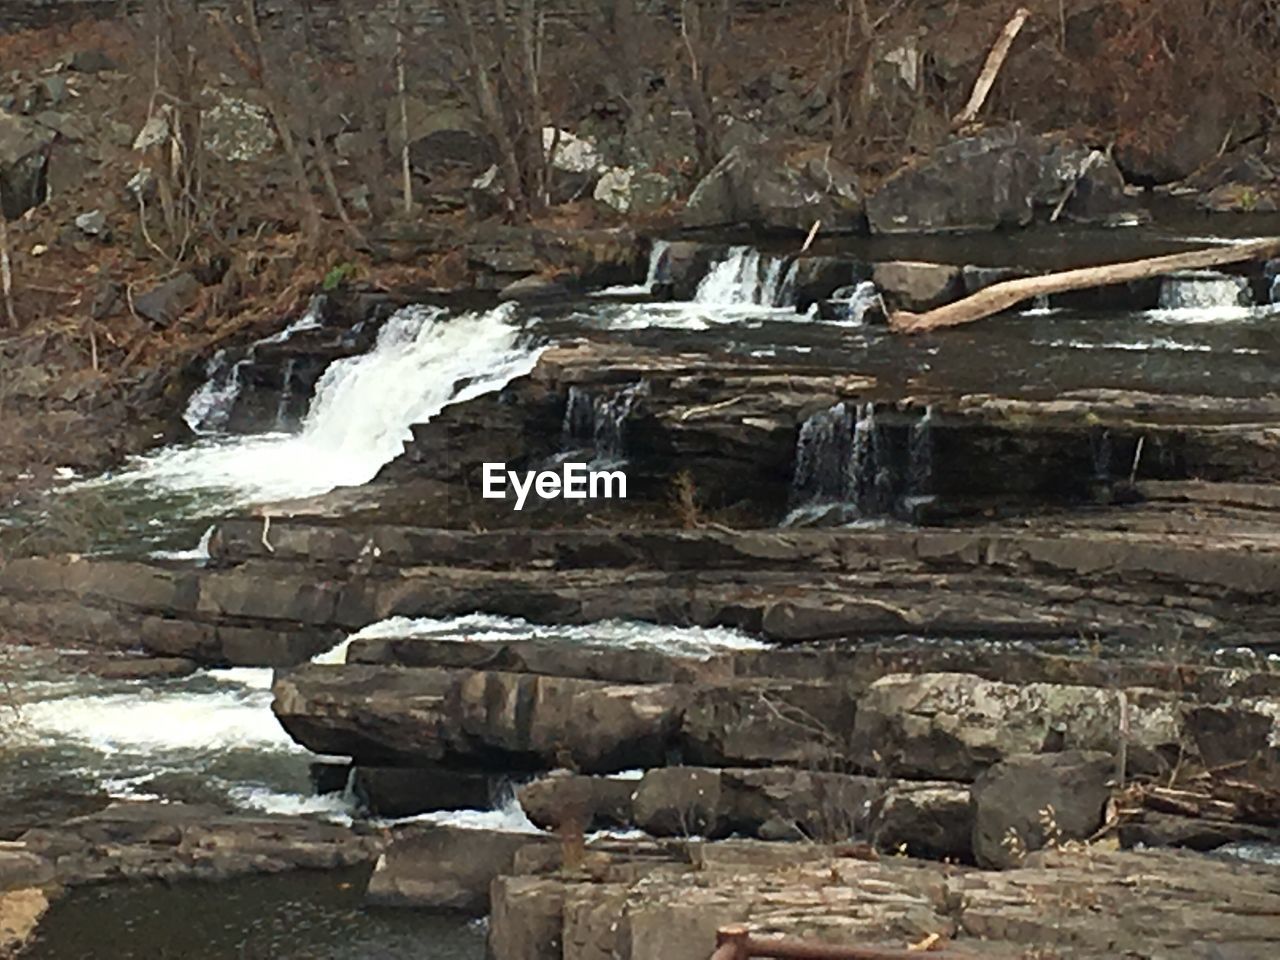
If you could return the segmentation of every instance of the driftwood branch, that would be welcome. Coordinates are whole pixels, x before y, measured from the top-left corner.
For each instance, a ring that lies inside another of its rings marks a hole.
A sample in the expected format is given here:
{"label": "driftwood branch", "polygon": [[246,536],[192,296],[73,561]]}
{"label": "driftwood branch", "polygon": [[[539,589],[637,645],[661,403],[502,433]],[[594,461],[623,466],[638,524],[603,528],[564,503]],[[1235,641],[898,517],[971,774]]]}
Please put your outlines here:
{"label": "driftwood branch", "polygon": [[954,119],[952,125],[953,129],[958,129],[974,121],[981,110],[1017,36],[1030,14],[1026,8],[1019,8],[1003,29],[991,49],[975,83],[969,99],[965,107]]}
{"label": "driftwood branch", "polygon": [[1088,267],[1001,282],[947,305],[919,314],[903,311],[892,313],[889,325],[898,332],[917,333],[981,320],[1039,296],[1130,282],[1181,271],[1201,269],[1265,258],[1280,253],[1280,236],[1253,241],[1119,263]]}

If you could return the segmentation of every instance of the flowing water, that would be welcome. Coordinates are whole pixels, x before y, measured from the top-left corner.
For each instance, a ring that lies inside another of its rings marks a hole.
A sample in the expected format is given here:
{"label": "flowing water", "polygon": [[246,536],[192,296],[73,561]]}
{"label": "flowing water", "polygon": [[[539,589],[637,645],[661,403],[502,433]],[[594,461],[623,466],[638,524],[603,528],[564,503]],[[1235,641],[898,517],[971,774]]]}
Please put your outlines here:
{"label": "flowing water", "polygon": [[[367,354],[334,361],[323,374],[298,428],[248,436],[224,432],[242,385],[242,360],[215,357],[186,410],[193,441],[151,452],[109,476],[66,484],[58,496],[109,502],[123,517],[101,540],[97,549],[151,554],[173,564],[205,562],[211,521],[228,512],[366,482],[399,453],[412,425],[427,421],[447,406],[498,389],[532,369],[543,347],[562,339],[595,336],[672,350],[711,351],[875,375],[887,394],[997,390],[1041,397],[1084,387],[1256,396],[1273,391],[1280,350],[1274,309],[1247,303],[1239,282],[1216,275],[1180,276],[1162,291],[1160,309],[1143,312],[1085,312],[1031,304],[1018,316],[935,335],[901,339],[865,321],[880,299],[872,283],[847,289],[831,321],[795,310],[795,261],[786,255],[735,246],[709,268],[689,302],[648,302],[666,248],[657,243],[645,282],[562,305],[453,313],[442,307],[407,306],[387,320]],[[310,794],[309,754],[289,740],[270,712],[269,670],[206,670],[178,680],[104,682],[47,661],[36,651],[16,651],[24,660],[16,715],[1,727],[0,836],[113,797],[210,800],[234,807],[345,819],[358,814],[349,796]],[[351,892],[327,876],[238,881],[211,897],[200,887],[77,892],[57,907],[50,930],[33,955],[50,959],[94,955],[84,938],[97,932],[124,945],[104,956],[271,957],[424,956],[437,960],[480,955],[482,936],[459,922],[357,914]],[[797,433],[792,522],[834,509],[844,522],[882,522],[933,491],[933,413],[925,413],[893,450],[874,402],[840,403],[810,416]],[[433,621],[383,621],[355,634],[485,640],[528,637],[629,646],[657,645],[695,656],[757,642],[735,631],[666,629],[619,623],[551,628],[498,617],[475,616]],[[628,415],[647,385],[640,381],[601,395],[575,391],[563,427],[565,449],[590,446],[599,460],[624,458]],[[427,817],[465,825],[532,829],[510,798],[489,811],[454,811]],[[278,344],[317,323],[311,310],[263,343]],[[287,427],[295,379],[286,375],[275,422]],[[1112,470],[1104,436],[1095,447],[1100,470]],[[40,524],[47,515],[18,512],[6,522]],[[346,644],[317,659],[341,663]]]}

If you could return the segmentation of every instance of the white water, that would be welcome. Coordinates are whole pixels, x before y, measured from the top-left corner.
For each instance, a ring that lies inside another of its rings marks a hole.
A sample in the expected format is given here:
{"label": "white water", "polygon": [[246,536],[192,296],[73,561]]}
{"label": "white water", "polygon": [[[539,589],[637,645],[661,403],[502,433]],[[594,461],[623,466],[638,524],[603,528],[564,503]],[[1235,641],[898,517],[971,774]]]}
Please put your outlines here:
{"label": "white water", "polygon": [[267,434],[253,437],[206,439],[189,446],[170,447],[139,459],[124,473],[92,480],[81,486],[145,486],[164,492],[200,491],[207,495],[206,506],[230,507],[321,494],[339,486],[363,484],[371,480],[382,466],[400,453],[413,424],[426,422],[446,406],[496,390],[531,370],[540,351],[521,340],[509,306],[450,318],[443,309],[419,306],[405,307],[388,320],[370,353],[333,362],[321,378],[300,434]]}
{"label": "white water", "polygon": [[354,633],[330,650],[312,658],[313,663],[344,664],[350,643],[356,639],[401,638],[486,642],[526,640],[550,640],[586,646],[660,650],[670,654],[695,657],[709,657],[721,651],[763,649],[769,646],[755,636],[731,628],[662,626],[639,621],[607,620],[585,625],[551,626],[534,624],[520,618],[478,614],[447,618],[417,618],[395,617],[375,622]]}
{"label": "white water", "polygon": [[696,303],[715,306],[749,306],[784,307],[784,287],[791,271],[784,271],[784,261],[749,247],[734,247],[724,259],[716,263],[698,285],[694,299]]}

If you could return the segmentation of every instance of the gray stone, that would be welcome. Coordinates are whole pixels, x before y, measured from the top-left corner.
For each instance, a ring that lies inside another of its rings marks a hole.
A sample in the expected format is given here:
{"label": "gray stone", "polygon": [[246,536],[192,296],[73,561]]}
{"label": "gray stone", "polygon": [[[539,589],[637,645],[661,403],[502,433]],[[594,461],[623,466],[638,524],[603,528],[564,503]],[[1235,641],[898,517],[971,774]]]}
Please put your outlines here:
{"label": "gray stone", "polygon": [[106,226],[106,218],[101,210],[96,209],[79,215],[75,218],[75,225],[85,234],[91,236],[98,236],[105,232]]}
{"label": "gray stone", "polygon": [[55,132],[21,117],[0,110],[0,188],[3,192],[3,207],[0,214],[9,219],[15,219],[31,208],[44,201],[48,152],[55,139]]}
{"label": "gray stone", "polygon": [[560,299],[569,296],[569,291],[563,284],[549,277],[537,274],[531,274],[507,285],[498,292],[497,296],[500,301],[533,302]]}
{"label": "gray stone", "polygon": [[202,118],[202,132],[206,149],[217,158],[233,162],[251,162],[271,151],[276,146],[277,136],[271,118],[264,108],[243,99],[228,96],[219,92],[213,106],[204,111]]}
{"label": "gray stone", "polygon": [[194,303],[200,288],[199,283],[191,273],[183,272],[135,298],[133,306],[137,313],[158,326],[170,326]]}
{"label": "gray stone", "polygon": [[892,306],[915,311],[927,310],[953,301],[963,294],[963,284],[960,268],[952,265],[912,261],[894,261],[875,264],[872,280]]}
{"label": "gray stone", "polygon": [[853,171],[829,156],[807,158],[793,155],[772,144],[740,146],[729,151],[695,188],[681,217],[686,227],[710,227],[742,223],[778,232],[806,232],[818,220],[825,232],[849,232],[861,229],[863,218],[862,194]]}
{"label": "gray stone", "polygon": [[366,902],[376,906],[455,911],[479,916],[489,911],[489,887],[498,876],[510,872],[517,851],[531,844],[550,843],[550,838],[520,833],[470,829],[434,824],[405,826],[396,829],[384,854],[379,858],[367,887]]}
{"label": "gray stone", "polygon": [[721,774],[719,770],[687,767],[671,767],[651,770],[640,781],[633,799],[633,813],[635,825],[656,836],[693,836],[716,837],[727,833],[727,822],[722,813],[721,792]]}
{"label": "gray stone", "polygon": [[1011,756],[987,769],[975,782],[972,789],[973,815],[973,854],[979,866],[1002,869],[1019,865],[1027,853],[1068,842],[1087,839],[1101,826],[1117,761],[1110,754],[1075,750],[1063,752]]}

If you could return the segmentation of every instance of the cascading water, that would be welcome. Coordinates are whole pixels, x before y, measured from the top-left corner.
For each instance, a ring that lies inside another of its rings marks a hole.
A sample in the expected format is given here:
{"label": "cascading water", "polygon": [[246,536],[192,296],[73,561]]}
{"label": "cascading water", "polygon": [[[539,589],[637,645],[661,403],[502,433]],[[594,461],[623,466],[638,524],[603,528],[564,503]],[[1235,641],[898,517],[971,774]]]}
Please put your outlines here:
{"label": "cascading water", "polygon": [[791,489],[792,513],[784,523],[789,524],[831,513],[831,507],[843,519],[867,519],[889,515],[895,506],[896,492],[886,436],[871,402],[854,407],[842,402],[812,415],[802,424],[797,441],[795,465]]}
{"label": "cascading water", "polygon": [[91,480],[86,485],[143,485],[169,492],[196,491],[204,494],[204,508],[219,508],[320,494],[339,486],[368,483],[382,466],[401,452],[411,425],[429,420],[448,404],[468,400],[500,388],[532,369],[541,350],[524,341],[513,322],[514,306],[505,305],[494,310],[450,317],[442,307],[411,306],[401,309],[386,322],[373,349],[366,354],[333,362],[322,375],[300,431],[292,436],[275,434],[253,437],[209,439],[190,446],[169,448],[140,459],[127,473]]}
{"label": "cascading water", "polygon": [[698,285],[694,299],[698,304],[724,306],[758,305],[769,307],[783,306],[783,293],[789,278],[794,282],[794,275],[783,259],[767,255],[750,247],[733,247],[727,256],[713,266]]}
{"label": "cascading water", "polygon": [[934,429],[936,422],[935,408],[930,404],[921,419],[912,425],[909,436],[907,494],[909,499],[918,503],[930,498],[934,495]]}
{"label": "cascading water", "polygon": [[206,382],[189,397],[183,419],[195,434],[217,433],[226,427],[241,390],[241,373],[244,367],[255,360],[257,349],[264,345],[286,342],[297,333],[319,327],[322,298],[318,296],[312,298],[303,314],[295,321],[274,335],[255,341],[240,360],[231,363],[225,350],[218,351],[211,359],[206,368]]}
{"label": "cascading water", "polygon": [[578,387],[570,387],[562,428],[562,446],[568,449],[579,449],[588,444],[593,448],[595,461],[599,463],[616,463],[625,459],[628,422],[638,402],[650,392],[648,382],[642,380],[607,394],[596,396]]}
{"label": "cascading water", "polygon": [[1162,279],[1157,309],[1149,315],[1156,319],[1178,322],[1207,322],[1248,318],[1253,315],[1253,298],[1249,283],[1245,278],[1211,271],[1194,271],[1171,275]]}

